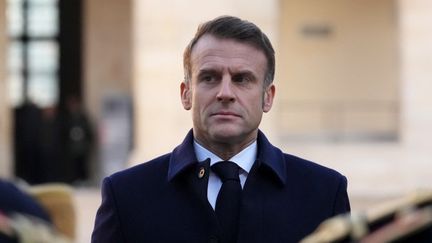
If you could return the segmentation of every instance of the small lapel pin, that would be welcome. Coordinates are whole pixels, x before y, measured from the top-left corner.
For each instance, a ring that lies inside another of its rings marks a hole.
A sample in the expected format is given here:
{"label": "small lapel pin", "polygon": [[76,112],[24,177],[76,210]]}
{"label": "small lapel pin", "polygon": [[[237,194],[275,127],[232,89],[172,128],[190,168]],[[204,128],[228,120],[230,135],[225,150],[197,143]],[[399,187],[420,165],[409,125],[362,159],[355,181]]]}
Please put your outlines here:
{"label": "small lapel pin", "polygon": [[200,179],[204,177],[205,173],[205,168],[203,167],[202,166],[199,170],[198,174],[198,178],[200,178]]}

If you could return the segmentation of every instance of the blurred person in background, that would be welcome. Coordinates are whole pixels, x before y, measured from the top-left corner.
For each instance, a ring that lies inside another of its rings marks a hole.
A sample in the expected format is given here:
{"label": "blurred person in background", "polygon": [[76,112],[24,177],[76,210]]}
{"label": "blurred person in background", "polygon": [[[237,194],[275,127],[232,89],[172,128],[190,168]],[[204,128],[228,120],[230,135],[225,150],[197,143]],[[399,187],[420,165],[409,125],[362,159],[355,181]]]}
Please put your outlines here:
{"label": "blurred person in background", "polygon": [[63,158],[62,135],[61,137],[62,127],[62,123],[57,106],[50,106],[42,109],[42,119],[39,127],[35,127],[39,132],[39,142],[37,148],[39,149],[40,159],[40,167],[38,168],[38,172],[41,176],[39,183],[56,182],[68,182],[69,180],[67,175],[70,170],[65,162]]}
{"label": "blurred person in background", "polygon": [[89,180],[89,158],[93,142],[93,130],[90,122],[78,97],[74,96],[68,96],[66,103],[66,109],[64,123],[64,132],[63,136],[65,141],[65,151],[66,163],[70,164],[73,169],[73,182],[80,184]]}
{"label": "blurred person in background", "polygon": [[50,106],[41,108],[29,102],[16,109],[15,114],[14,138],[15,144],[15,175],[31,185],[50,182],[83,183],[89,179],[88,167],[88,163],[93,141],[93,133],[91,125],[86,115],[79,99],[75,96],[71,96],[67,98],[65,108],[59,110],[57,106]]}
{"label": "blurred person in background", "polygon": [[42,111],[35,104],[28,102],[14,110],[14,141],[15,175],[31,184],[41,183],[43,179],[40,171],[41,165],[41,157],[39,147],[39,127],[41,127],[42,119]]}
{"label": "blurred person in background", "polygon": [[44,208],[33,198],[13,184],[13,183],[0,179],[0,210],[5,214],[9,214],[14,212],[19,213],[30,215],[39,218],[48,222],[52,222],[48,214]]}
{"label": "blurred person in background", "polygon": [[67,243],[71,241],[58,233],[47,210],[34,198],[10,182],[0,179],[0,243]]}
{"label": "blurred person in background", "polygon": [[62,140],[62,122],[59,115],[57,107],[53,106],[41,108],[30,102],[27,102],[15,110],[14,141],[15,175],[31,185],[49,182],[70,182],[67,174],[70,170],[64,160]]}
{"label": "blurred person in background", "polygon": [[104,179],[102,187],[102,203],[97,213],[92,238],[92,243],[128,242],[297,242],[310,233],[324,220],[338,214],[349,212],[350,206],[347,194],[347,181],[344,176],[333,170],[285,153],[272,145],[258,128],[263,114],[271,110],[276,89],[273,83],[275,67],[274,49],[266,35],[253,23],[235,17],[223,16],[202,24],[186,49],[184,55],[184,65],[185,77],[180,86],[181,101],[185,110],[191,110],[193,127],[182,143],[171,152],[148,162],[114,174]]}

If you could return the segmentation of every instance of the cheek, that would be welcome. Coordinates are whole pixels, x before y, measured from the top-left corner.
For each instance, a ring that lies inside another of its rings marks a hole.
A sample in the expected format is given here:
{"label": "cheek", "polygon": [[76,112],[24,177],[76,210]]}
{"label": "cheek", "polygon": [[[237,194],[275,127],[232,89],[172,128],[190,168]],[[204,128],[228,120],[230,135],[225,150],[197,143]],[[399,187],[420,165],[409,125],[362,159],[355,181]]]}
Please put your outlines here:
{"label": "cheek", "polygon": [[261,113],[263,112],[263,108],[265,103],[264,102],[264,94],[262,93],[260,93],[253,96],[254,98],[249,99],[247,105],[251,111],[252,112],[257,113]]}
{"label": "cheek", "polygon": [[194,94],[192,101],[192,106],[193,116],[196,117],[204,117],[207,110],[207,106],[208,101],[204,98],[206,98],[205,96],[195,95]]}

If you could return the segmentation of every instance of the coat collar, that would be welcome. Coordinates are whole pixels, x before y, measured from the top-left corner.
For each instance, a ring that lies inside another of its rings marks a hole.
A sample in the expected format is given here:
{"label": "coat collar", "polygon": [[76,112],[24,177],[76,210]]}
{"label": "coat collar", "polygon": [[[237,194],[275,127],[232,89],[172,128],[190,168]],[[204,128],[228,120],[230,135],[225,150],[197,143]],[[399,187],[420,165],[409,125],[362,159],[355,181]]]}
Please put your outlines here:
{"label": "coat collar", "polygon": [[194,151],[193,142],[194,141],[192,129],[191,129],[186,136],[182,143],[175,148],[172,152],[169,163],[168,174],[168,179],[169,181],[173,180],[176,176],[198,162]]}
{"label": "coat collar", "polygon": [[[258,131],[258,135],[257,140],[258,148],[257,159],[256,163],[259,163],[258,166],[262,165],[268,168],[281,184],[285,185],[286,181],[286,168],[283,153],[277,148],[272,145],[261,131]],[[194,141],[192,128],[186,136],[182,143],[174,149],[170,158],[169,164],[168,175],[168,181],[172,180],[180,174],[185,171],[192,166],[200,163],[197,159],[194,151],[193,142]]]}
{"label": "coat collar", "polygon": [[263,165],[270,169],[272,173],[278,180],[282,185],[286,185],[287,173],[285,159],[283,154],[281,150],[271,144],[263,133],[259,129],[257,140],[258,147],[257,158],[257,162],[255,162],[260,164],[258,165]]}

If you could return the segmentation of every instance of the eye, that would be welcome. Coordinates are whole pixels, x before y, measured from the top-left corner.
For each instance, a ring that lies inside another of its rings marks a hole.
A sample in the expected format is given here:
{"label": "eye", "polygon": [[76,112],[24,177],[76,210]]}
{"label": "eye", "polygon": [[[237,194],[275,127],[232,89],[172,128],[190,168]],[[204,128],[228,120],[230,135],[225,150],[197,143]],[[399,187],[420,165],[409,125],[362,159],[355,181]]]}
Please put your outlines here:
{"label": "eye", "polygon": [[234,76],[233,76],[232,80],[234,81],[232,82],[239,83],[247,83],[251,81],[251,80],[250,76],[243,74],[239,74]]}
{"label": "eye", "polygon": [[198,77],[198,81],[203,83],[212,84],[217,82],[220,78],[218,74],[219,73],[213,72],[202,72]]}
{"label": "eye", "polygon": [[201,81],[207,82],[211,82],[214,81],[214,76],[212,75],[204,75],[203,77],[202,75]]}

